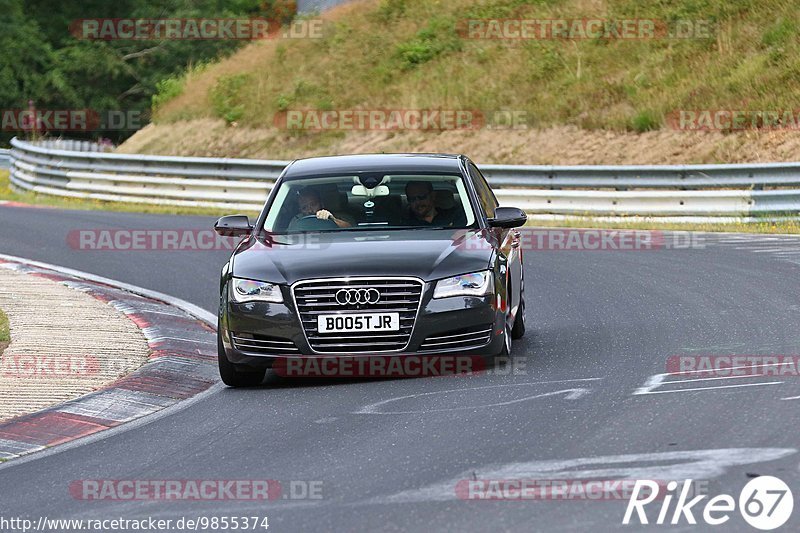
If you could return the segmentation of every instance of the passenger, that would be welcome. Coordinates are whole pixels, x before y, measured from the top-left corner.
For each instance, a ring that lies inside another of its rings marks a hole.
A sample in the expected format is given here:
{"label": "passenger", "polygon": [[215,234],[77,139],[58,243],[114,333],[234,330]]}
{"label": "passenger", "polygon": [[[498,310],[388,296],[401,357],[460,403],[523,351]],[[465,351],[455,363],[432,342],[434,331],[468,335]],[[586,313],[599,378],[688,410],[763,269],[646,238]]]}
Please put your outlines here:
{"label": "passenger", "polygon": [[315,215],[317,219],[324,220],[330,220],[341,228],[351,227],[351,223],[336,217],[331,212],[324,208],[319,192],[310,188],[305,188],[298,194],[298,202],[299,212],[289,223],[288,230],[292,231],[296,230],[300,220],[308,216]]}
{"label": "passenger", "polygon": [[454,210],[437,209],[435,202],[435,194],[432,183],[427,181],[412,181],[407,184],[405,188],[409,206],[409,210],[407,215],[404,220],[404,225],[417,226],[427,226],[448,227],[454,224],[455,217]]}

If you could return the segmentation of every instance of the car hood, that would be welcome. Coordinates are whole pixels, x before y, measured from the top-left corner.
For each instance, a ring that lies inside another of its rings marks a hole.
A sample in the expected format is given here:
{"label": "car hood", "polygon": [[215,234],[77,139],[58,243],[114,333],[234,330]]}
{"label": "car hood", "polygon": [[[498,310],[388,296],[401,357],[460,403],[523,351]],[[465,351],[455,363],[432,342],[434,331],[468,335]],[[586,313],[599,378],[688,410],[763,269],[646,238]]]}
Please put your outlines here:
{"label": "car hood", "polygon": [[301,280],[326,277],[367,276],[412,276],[428,281],[486,269],[490,263],[493,251],[485,233],[480,230],[420,230],[349,231],[292,235],[272,235],[267,238],[249,239],[234,253],[232,273],[237,277],[288,284]]}

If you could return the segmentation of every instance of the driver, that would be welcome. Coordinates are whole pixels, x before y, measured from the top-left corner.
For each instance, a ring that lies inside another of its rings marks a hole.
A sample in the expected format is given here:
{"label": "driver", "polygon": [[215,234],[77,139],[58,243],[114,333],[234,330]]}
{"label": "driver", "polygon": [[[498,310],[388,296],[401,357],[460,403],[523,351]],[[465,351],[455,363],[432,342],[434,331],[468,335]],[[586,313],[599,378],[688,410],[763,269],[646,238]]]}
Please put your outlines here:
{"label": "driver", "polygon": [[288,228],[291,231],[295,230],[300,220],[309,216],[316,216],[317,219],[324,220],[330,220],[335,223],[338,227],[343,228],[350,227],[351,223],[336,217],[329,211],[324,208],[319,192],[310,188],[306,188],[299,192],[298,199],[299,212],[290,222]]}

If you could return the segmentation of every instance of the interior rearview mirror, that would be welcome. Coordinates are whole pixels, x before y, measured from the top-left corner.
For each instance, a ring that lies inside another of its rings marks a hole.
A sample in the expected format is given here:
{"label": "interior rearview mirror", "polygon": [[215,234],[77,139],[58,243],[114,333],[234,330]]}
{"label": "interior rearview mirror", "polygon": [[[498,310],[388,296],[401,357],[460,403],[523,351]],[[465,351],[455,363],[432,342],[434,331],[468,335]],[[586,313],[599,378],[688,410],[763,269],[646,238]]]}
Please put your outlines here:
{"label": "interior rearview mirror", "polygon": [[388,186],[383,185],[377,186],[371,189],[366,187],[362,185],[354,185],[350,193],[354,196],[371,198],[376,197],[387,196],[390,194],[390,190]]}

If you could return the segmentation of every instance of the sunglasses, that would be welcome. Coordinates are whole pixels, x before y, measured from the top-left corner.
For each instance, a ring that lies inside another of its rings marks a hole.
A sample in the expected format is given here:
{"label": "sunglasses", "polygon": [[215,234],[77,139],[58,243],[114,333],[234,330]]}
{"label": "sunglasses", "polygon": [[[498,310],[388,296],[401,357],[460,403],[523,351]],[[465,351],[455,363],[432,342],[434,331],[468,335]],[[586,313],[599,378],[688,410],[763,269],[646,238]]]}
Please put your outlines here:
{"label": "sunglasses", "polygon": [[415,202],[424,200],[428,198],[429,198],[430,195],[431,194],[427,193],[423,195],[417,195],[413,196],[409,195],[408,197],[408,201],[411,202]]}

